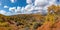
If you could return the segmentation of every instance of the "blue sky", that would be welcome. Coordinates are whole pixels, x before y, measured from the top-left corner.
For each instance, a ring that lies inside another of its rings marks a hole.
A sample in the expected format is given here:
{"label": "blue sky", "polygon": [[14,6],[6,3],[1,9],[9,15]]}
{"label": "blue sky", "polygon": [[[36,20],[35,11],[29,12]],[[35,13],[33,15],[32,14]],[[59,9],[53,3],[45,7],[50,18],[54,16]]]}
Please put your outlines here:
{"label": "blue sky", "polygon": [[15,0],[17,1],[13,3],[12,4],[10,0],[0,0],[0,1],[2,4],[0,7],[0,11],[2,9],[8,11],[5,7],[4,9],[4,6],[14,7],[18,7],[17,6],[23,7],[27,5],[26,0]]}
{"label": "blue sky", "polygon": [[28,14],[35,13],[39,13],[37,12],[43,13],[44,11],[47,12],[47,7],[52,4],[58,4],[59,5],[60,4],[60,0],[0,0],[0,14],[9,15],[22,14]]}
{"label": "blue sky", "polygon": [[14,0],[16,1],[11,3],[11,1],[9,0],[0,0],[0,1],[2,4],[2,6],[6,5],[11,7],[18,6],[26,6],[26,0]]}

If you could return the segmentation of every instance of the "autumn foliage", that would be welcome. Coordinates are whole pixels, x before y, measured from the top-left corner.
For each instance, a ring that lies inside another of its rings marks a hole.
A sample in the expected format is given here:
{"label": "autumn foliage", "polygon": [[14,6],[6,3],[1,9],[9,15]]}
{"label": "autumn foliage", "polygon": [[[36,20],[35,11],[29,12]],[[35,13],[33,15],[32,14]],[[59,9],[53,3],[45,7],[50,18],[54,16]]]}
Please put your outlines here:
{"label": "autumn foliage", "polygon": [[48,13],[44,15],[38,14],[21,14],[17,15],[7,16],[0,14],[0,30],[60,30],[60,13],[59,15],[60,11],[60,6],[58,5],[53,5],[49,6],[47,10],[48,10]]}
{"label": "autumn foliage", "polygon": [[48,7],[48,13],[46,17],[46,21],[40,28],[39,26],[37,30],[60,30],[60,14],[59,16],[60,10],[60,6],[58,5],[59,6],[53,5],[52,5]]}

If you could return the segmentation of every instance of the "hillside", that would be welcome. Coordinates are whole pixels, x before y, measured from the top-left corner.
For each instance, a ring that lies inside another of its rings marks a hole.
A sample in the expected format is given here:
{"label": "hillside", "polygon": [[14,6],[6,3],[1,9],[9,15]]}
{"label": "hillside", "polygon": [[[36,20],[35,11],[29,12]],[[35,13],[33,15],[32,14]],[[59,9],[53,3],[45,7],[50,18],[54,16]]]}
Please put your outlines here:
{"label": "hillside", "polygon": [[[12,30],[13,28],[16,29],[14,28],[19,29],[17,28],[21,29],[23,28],[24,29],[33,29],[31,30],[36,29],[37,29],[37,27],[42,25],[44,22],[44,17],[42,15],[38,14],[22,14],[18,15],[8,16],[0,15],[1,16],[0,19],[0,27],[5,28],[9,27],[8,30],[12,25]],[[35,26],[36,24],[36,28]],[[41,22],[41,23],[40,24],[40,22]]]}
{"label": "hillside", "polygon": [[[0,14],[0,30],[60,30],[60,13],[59,15],[60,11],[60,8],[57,8],[60,6],[51,5],[53,6],[49,6],[48,9],[48,13],[46,15],[36,14],[21,14],[17,15],[7,16]],[[55,8],[54,9],[54,7],[55,7]],[[54,12],[51,12],[52,11]]]}

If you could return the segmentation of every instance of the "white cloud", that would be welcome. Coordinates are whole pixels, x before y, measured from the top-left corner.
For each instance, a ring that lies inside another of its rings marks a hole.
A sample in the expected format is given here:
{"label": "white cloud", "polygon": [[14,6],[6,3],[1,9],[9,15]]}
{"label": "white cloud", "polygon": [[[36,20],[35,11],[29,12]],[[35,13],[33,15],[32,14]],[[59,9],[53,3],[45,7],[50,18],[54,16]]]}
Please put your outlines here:
{"label": "white cloud", "polygon": [[6,15],[7,16],[14,15],[14,14],[10,12],[6,12],[5,10],[0,10],[0,14]]}
{"label": "white cloud", "polygon": [[[22,14],[28,14],[35,13],[39,13],[43,14],[48,12],[47,9],[47,7],[51,5],[51,4],[55,4],[55,0],[35,0],[35,2],[31,2],[33,1],[31,0],[26,0],[27,5],[24,7],[18,7],[20,6],[14,7],[9,7],[9,11],[11,12],[7,12],[7,15],[11,15]],[[16,0],[11,0],[12,3],[16,2],[14,1]],[[7,8],[7,6],[3,6],[6,8]],[[34,5],[32,4],[34,3]],[[2,11],[4,12],[6,11]],[[6,13],[2,13],[4,14]]]}
{"label": "white cloud", "polygon": [[[39,6],[38,8],[38,6],[28,5],[25,7],[26,13],[25,11],[26,15],[28,12],[28,14],[33,13],[38,13],[38,12],[42,13],[42,11],[44,8]],[[46,11],[45,10],[45,12],[46,12]]]}
{"label": "white cloud", "polygon": [[35,0],[35,6],[44,6],[48,4],[48,0]]}
{"label": "white cloud", "polygon": [[55,4],[56,0],[49,0],[49,5],[56,4],[56,2]]}
{"label": "white cloud", "polygon": [[20,6],[16,7],[11,7],[10,6],[9,11],[15,13],[20,13],[21,11],[22,9],[23,11],[22,7],[18,7]]}
{"label": "white cloud", "polygon": [[26,3],[31,4],[32,2],[32,0],[26,0]]}
{"label": "white cloud", "polygon": [[3,15],[9,16],[10,15],[14,15],[10,12],[5,12],[7,13]]}
{"label": "white cloud", "polygon": [[4,10],[0,10],[0,14],[7,15],[14,15],[10,12],[7,12]]}
{"label": "white cloud", "polygon": [[25,12],[25,8],[23,7],[22,7],[20,12],[23,13]]}
{"label": "white cloud", "polygon": [[2,10],[0,10],[0,14],[6,14],[6,11]]}
{"label": "white cloud", "polygon": [[11,7],[10,6],[9,11],[14,12],[15,12],[16,8],[17,7]]}
{"label": "white cloud", "polygon": [[9,8],[9,7],[5,5],[4,8]]}
{"label": "white cloud", "polygon": [[34,9],[33,5],[29,5],[31,4],[27,5],[26,4],[25,9],[26,11],[30,11],[34,10],[33,7]]}
{"label": "white cloud", "polygon": [[10,7],[9,10],[10,12],[18,14],[21,13],[22,9],[23,11],[23,8],[18,6],[19,7]]}
{"label": "white cloud", "polygon": [[21,11],[21,7],[18,6],[16,10],[14,11],[16,12],[20,12]]}
{"label": "white cloud", "polygon": [[10,0],[12,4],[13,3],[17,1],[16,0]]}

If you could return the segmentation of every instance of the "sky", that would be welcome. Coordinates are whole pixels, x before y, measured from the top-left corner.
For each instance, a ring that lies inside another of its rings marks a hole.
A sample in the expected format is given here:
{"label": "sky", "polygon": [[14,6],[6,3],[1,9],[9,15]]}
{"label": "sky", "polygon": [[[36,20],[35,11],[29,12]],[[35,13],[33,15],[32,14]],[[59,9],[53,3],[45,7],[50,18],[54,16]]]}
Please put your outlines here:
{"label": "sky", "polygon": [[60,0],[0,0],[0,14],[7,15],[11,15],[24,14],[28,14],[37,13],[44,14],[48,12],[47,9],[47,7],[53,4],[56,4],[54,5],[58,4],[59,5],[60,4]]}

